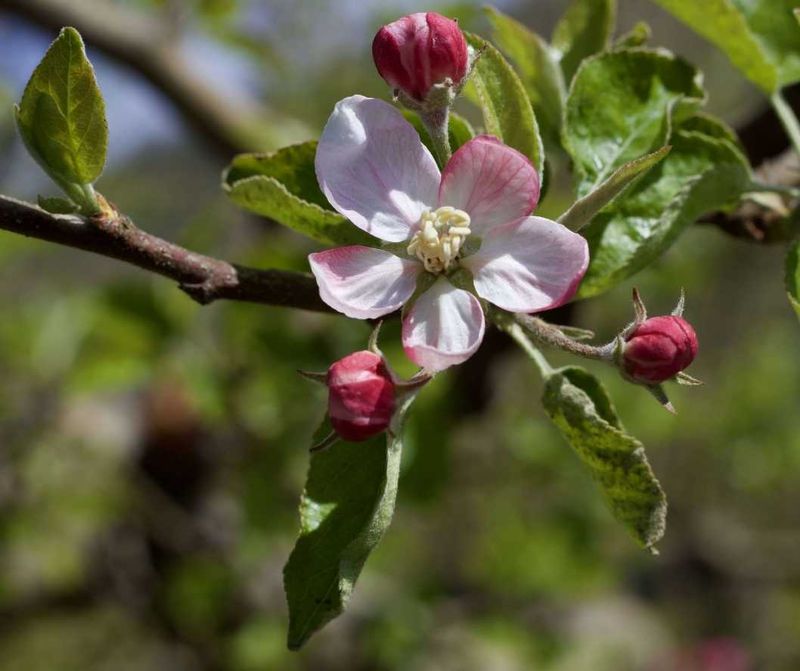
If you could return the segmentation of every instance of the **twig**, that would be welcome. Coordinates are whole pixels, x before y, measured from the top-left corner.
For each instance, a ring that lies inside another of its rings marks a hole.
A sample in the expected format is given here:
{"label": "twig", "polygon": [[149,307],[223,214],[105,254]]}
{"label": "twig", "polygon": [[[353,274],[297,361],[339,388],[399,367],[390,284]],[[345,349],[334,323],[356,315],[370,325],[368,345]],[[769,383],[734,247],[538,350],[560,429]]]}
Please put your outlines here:
{"label": "twig", "polygon": [[227,299],[310,310],[330,312],[330,308],[321,301],[315,281],[310,275],[298,272],[272,269],[262,270],[241,266],[193,252],[138,229],[125,215],[88,218],[71,215],[59,215],[51,214],[33,205],[0,195],[0,229],[117,259],[176,281],[184,292],[200,304],[207,304],[219,299]]}
{"label": "twig", "polygon": [[[795,238],[798,233],[798,217],[786,216],[790,209],[797,206],[797,199],[790,199],[787,210],[785,203],[779,208],[767,206],[754,200],[745,200],[734,210],[729,212],[719,211],[710,213],[699,220],[698,224],[712,224],[731,235],[759,243],[784,243]],[[782,187],[790,189],[800,187],[800,156],[789,148],[774,159],[764,161],[755,172],[755,179],[774,190]],[[775,198],[782,202],[777,194]]]}
{"label": "twig", "polygon": [[225,160],[237,153],[253,150],[252,141],[248,137],[246,117],[222,96],[196,76],[181,56],[171,34],[163,29],[163,23],[144,13],[131,11],[113,3],[95,0],[0,0],[0,10],[7,10],[40,26],[55,31],[65,26],[74,26],[80,31],[85,41],[120,62],[135,70],[172,101],[192,129]]}

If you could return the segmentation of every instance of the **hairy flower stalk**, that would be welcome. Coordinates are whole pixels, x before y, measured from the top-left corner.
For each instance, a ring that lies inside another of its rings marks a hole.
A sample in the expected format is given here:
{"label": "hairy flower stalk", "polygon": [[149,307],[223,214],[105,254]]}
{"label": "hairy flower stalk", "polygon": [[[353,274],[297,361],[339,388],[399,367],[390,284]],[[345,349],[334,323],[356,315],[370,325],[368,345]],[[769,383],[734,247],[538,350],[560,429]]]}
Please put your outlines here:
{"label": "hairy flower stalk", "polygon": [[449,106],[420,111],[420,117],[426,130],[430,136],[435,153],[442,165],[445,165],[450,159],[452,155],[452,150],[450,145],[449,130]]}
{"label": "hairy flower stalk", "polygon": [[561,327],[534,316],[523,314],[503,314],[493,313],[493,318],[500,328],[506,329],[509,324],[518,324],[524,331],[536,344],[562,350],[581,357],[613,363],[617,345],[616,341],[598,346],[576,340],[564,332]]}

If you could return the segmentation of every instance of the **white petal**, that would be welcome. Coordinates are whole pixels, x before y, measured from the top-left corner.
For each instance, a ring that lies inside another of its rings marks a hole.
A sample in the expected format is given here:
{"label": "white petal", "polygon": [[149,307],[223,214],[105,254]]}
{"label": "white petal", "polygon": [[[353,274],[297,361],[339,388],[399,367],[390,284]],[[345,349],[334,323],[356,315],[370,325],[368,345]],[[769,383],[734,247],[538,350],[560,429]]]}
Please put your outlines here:
{"label": "white petal", "polygon": [[384,241],[399,242],[409,238],[411,227],[416,224],[424,210],[435,207],[440,176],[439,170],[430,152],[422,143],[417,132],[392,105],[380,100],[352,95],[338,102],[323,131],[317,150],[315,163],[317,178],[321,188],[333,207],[360,228]]}
{"label": "white petal", "polygon": [[474,138],[458,149],[445,167],[439,192],[439,205],[455,207],[470,214],[472,232],[482,235],[494,226],[509,223],[530,214],[538,202],[540,183],[538,174],[528,159],[521,153],[503,144],[492,136],[482,135]]}
{"label": "white petal", "polygon": [[350,317],[361,319],[375,318],[397,310],[410,298],[415,289],[417,276],[422,269],[421,264],[400,258],[383,250],[358,245],[337,248],[309,255],[309,262],[319,288],[320,296],[325,303],[334,309]]}
{"label": "white petal", "polygon": [[529,217],[492,229],[484,238],[479,252],[462,260],[462,265],[472,271],[476,291],[484,299],[505,310],[530,313],[558,307],[572,298],[587,268],[589,261],[588,245],[582,236],[553,221],[540,217]]}
{"label": "white petal", "polygon": [[431,371],[438,371],[463,362],[477,350],[483,338],[485,326],[483,311],[477,298],[467,291],[456,288],[444,278],[440,278],[418,298],[403,320],[402,337],[405,352],[413,362]]}

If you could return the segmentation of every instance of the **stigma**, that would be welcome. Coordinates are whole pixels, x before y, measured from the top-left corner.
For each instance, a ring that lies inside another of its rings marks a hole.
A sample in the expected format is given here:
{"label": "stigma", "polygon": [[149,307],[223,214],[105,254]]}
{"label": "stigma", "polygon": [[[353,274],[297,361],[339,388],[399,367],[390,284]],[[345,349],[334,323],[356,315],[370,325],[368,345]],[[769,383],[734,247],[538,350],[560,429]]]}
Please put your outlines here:
{"label": "stigma", "polygon": [[470,234],[470,217],[466,212],[449,206],[444,206],[433,211],[427,210],[422,214],[419,224],[419,228],[412,237],[407,249],[408,253],[420,259],[427,271],[436,274],[446,271],[457,261],[464,242]]}

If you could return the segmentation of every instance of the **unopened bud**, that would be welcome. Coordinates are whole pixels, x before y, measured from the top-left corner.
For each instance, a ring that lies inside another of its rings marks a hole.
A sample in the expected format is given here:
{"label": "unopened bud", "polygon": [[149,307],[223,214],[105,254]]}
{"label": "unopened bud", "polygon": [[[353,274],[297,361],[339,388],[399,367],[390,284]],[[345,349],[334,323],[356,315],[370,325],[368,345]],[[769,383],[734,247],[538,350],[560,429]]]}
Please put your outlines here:
{"label": "unopened bud", "polygon": [[407,15],[381,28],[373,40],[372,49],[374,61],[381,77],[395,90],[399,90],[418,102],[424,101],[434,85],[449,81],[456,86],[462,82],[469,68],[469,56],[466,40],[456,21],[447,18],[434,12]]}
{"label": "unopened bud", "polygon": [[350,354],[330,366],[327,375],[327,384],[329,391],[329,415],[332,427],[341,438],[356,442],[365,440],[384,431],[389,427],[395,407],[395,386],[391,375],[381,355],[365,350]]}
{"label": "unopened bud", "polygon": [[650,385],[657,384],[672,378],[691,364],[698,352],[698,340],[693,327],[682,317],[671,315],[649,318],[642,322],[626,337],[623,349],[623,364],[626,375],[638,382]]}

